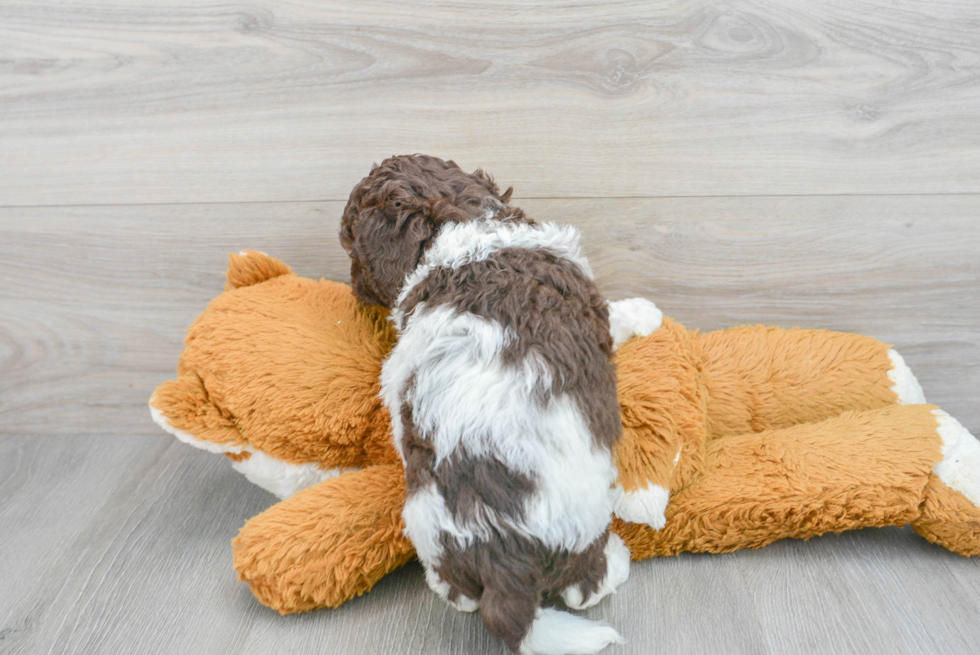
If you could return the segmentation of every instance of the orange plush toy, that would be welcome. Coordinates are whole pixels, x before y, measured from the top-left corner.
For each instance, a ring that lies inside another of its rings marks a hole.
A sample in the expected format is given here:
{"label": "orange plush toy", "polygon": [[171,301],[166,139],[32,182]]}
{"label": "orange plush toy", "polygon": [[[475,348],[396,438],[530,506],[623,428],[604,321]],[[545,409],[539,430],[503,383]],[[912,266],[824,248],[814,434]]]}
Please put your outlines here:
{"label": "orange plush toy", "polygon": [[[624,433],[619,449],[614,526],[637,559],[689,551],[718,553],[760,547],[785,537],[803,538],[860,527],[911,524],[924,537],[962,555],[980,555],[980,443],[953,418],[925,401],[915,377],[893,349],[868,337],[814,330],[741,327],[700,335],[663,316],[649,301],[636,299],[610,303]],[[388,417],[378,397],[381,364],[396,338],[383,310],[358,305],[347,285],[298,277],[283,263],[258,252],[231,256],[227,292],[216,298],[190,328],[175,380],[163,384],[150,399],[151,414],[163,428],[191,445],[228,456],[237,470],[284,500],[247,522],[233,542],[236,569],[261,602],[284,613],[336,606],[369,590],[381,577],[413,558],[412,545],[403,534],[404,473],[390,438]]]}

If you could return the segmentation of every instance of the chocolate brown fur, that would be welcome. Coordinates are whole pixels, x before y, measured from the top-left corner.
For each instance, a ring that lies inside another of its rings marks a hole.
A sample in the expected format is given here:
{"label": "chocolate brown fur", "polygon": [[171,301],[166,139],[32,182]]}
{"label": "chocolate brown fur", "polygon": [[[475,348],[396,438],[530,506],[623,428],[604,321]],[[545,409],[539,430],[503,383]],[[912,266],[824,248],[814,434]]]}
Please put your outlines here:
{"label": "chocolate brown fur", "polygon": [[[610,533],[601,531],[583,552],[572,553],[567,546],[545,545],[537,535],[521,529],[529,503],[549,482],[542,471],[514,471],[491,452],[475,456],[463,445],[441,454],[414,420],[411,399],[417,380],[412,372],[388,408],[399,417],[409,503],[424,489],[434,489],[456,528],[480,525],[479,536],[468,540],[465,548],[445,529],[437,532],[442,555],[426,562],[449,588],[448,600],[456,601],[462,595],[479,602],[481,616],[489,631],[517,652],[533,623],[542,598],[555,596],[570,585],[579,585],[584,599],[596,592],[608,571],[604,550]],[[607,305],[595,285],[577,264],[534,245],[499,249],[482,259],[457,266],[432,268],[397,307],[402,316],[444,307],[483,318],[514,336],[499,356],[501,366],[541,372],[527,394],[528,407],[544,407],[559,397],[570,397],[586,422],[594,453],[610,454],[622,430],[617,401]],[[429,244],[446,223],[488,218],[532,223],[520,210],[506,206],[511,192],[500,194],[492,179],[480,170],[468,175],[452,162],[419,155],[387,159],[354,189],[344,213],[340,239],[352,258],[352,283],[360,300],[392,308],[409,274],[418,267]]]}
{"label": "chocolate brown fur", "polygon": [[509,188],[502,195],[491,176],[479,169],[473,173],[466,173],[452,161],[417,154],[390,157],[375,167],[352,191],[342,217],[340,238],[351,259],[352,288],[362,302],[391,308],[406,277],[417,265],[426,245],[444,223],[471,220],[493,209],[514,220],[526,220],[520,210],[506,206],[513,190]]}
{"label": "chocolate brown fur", "polygon": [[481,618],[491,634],[505,642],[516,653],[534,620],[536,609],[544,599],[554,599],[568,586],[579,583],[585,599],[597,591],[606,574],[607,565],[604,551],[609,535],[608,531],[581,553],[557,552],[532,539],[513,534],[501,535],[489,542],[480,542],[461,550],[450,536],[444,534],[442,542],[445,553],[437,571],[441,579],[451,584],[451,601],[460,594],[481,600],[480,610]]}
{"label": "chocolate brown fur", "polygon": [[566,393],[573,397],[586,416],[594,439],[604,448],[611,448],[622,432],[618,403],[608,401],[615,398],[616,385],[607,305],[594,283],[574,264],[543,251],[512,248],[500,250],[487,258],[455,269],[441,268],[433,270],[424,281],[415,286],[400,306],[407,316],[421,302],[429,309],[446,304],[461,312],[469,312],[513,329],[517,337],[503,353],[506,365],[521,365],[533,354],[551,370],[552,385],[538,390],[540,401]]}

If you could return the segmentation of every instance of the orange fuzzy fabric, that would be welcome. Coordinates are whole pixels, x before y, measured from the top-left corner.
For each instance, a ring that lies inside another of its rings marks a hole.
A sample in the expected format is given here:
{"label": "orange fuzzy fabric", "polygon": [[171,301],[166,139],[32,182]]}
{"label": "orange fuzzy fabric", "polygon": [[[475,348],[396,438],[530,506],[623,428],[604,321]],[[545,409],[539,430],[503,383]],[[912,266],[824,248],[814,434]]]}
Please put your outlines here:
{"label": "orange fuzzy fabric", "polygon": [[[624,435],[616,454],[623,491],[632,493],[656,483],[671,492],[664,529],[614,520],[614,529],[624,537],[635,559],[693,551],[721,552],[759,547],[785,537],[803,538],[855,528],[911,523],[924,537],[962,554],[980,554],[980,510],[931,473],[942,454],[933,405],[899,406],[890,388],[888,346],[867,337],[823,331],[749,327],[699,334],[666,317],[660,329],[622,344],[616,355]],[[170,427],[239,459],[258,451],[285,463],[314,465],[322,470],[355,468],[299,492],[247,522],[234,542],[235,568],[261,602],[284,613],[338,605],[369,590],[382,576],[412,558],[412,546],[402,533],[403,469],[391,443],[389,419],[378,397],[380,365],[396,339],[383,311],[358,305],[347,285],[297,277],[284,263],[256,252],[230,257],[228,291],[215,299],[189,329],[176,380],[162,384],[150,401]]]}

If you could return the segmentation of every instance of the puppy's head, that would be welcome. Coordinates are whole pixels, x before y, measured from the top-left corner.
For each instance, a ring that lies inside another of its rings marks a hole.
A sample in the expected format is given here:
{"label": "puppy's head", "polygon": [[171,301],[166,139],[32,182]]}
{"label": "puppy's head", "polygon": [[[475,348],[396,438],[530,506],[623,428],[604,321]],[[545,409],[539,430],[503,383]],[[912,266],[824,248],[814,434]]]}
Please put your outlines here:
{"label": "puppy's head", "polygon": [[426,247],[441,226],[449,222],[460,222],[490,215],[501,219],[526,220],[520,210],[506,206],[513,189],[501,194],[490,176],[481,170],[467,174],[453,162],[425,155],[404,155],[392,157],[373,167],[370,174],[354,187],[343,214],[340,238],[351,259],[351,278],[355,295],[363,302],[391,308],[407,276],[418,264]]}

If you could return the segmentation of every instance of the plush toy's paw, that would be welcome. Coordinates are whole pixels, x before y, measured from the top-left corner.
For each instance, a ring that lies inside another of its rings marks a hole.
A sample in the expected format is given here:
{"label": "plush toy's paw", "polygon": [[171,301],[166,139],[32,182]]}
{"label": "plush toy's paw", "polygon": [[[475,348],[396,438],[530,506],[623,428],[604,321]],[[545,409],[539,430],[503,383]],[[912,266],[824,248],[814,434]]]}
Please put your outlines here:
{"label": "plush toy's paw", "polygon": [[612,532],[609,536],[604,552],[606,563],[606,572],[597,590],[585,598],[580,584],[570,586],[562,591],[561,596],[566,605],[571,609],[580,610],[586,609],[595,605],[608,595],[615,592],[629,577],[630,551],[619,535]]}
{"label": "plush toy's paw", "polygon": [[609,310],[610,330],[615,348],[635,336],[647,336],[661,327],[663,320],[663,314],[654,303],[642,298],[632,298],[609,303]]}
{"label": "plush toy's paw", "polygon": [[934,472],[944,484],[962,494],[975,506],[980,507],[980,442],[954,418],[942,410],[936,409],[933,413],[939,424],[937,431],[942,439],[942,449],[943,459],[935,465]]}
{"label": "plush toy's paw", "polygon": [[887,375],[892,384],[889,388],[897,395],[899,404],[907,405],[912,404],[923,404],[927,402],[922,388],[918,381],[899,353],[893,349],[889,349],[887,353],[893,367],[888,371]]}
{"label": "plush toy's paw", "polygon": [[300,492],[248,521],[233,541],[234,563],[239,579],[247,582],[260,602],[284,614],[337,606],[368,591],[381,577],[406,563],[415,553],[405,535],[401,512],[404,502],[404,471],[400,465],[382,465],[347,473]]}
{"label": "plush toy's paw", "polygon": [[631,491],[626,491],[619,485],[614,486],[614,499],[613,510],[615,515],[628,522],[648,525],[657,531],[666,525],[665,512],[669,498],[669,490],[659,485],[649,484],[646,489],[638,489]]}
{"label": "plush toy's paw", "polygon": [[461,594],[456,594],[454,600],[450,585],[441,579],[439,575],[432,569],[427,566],[425,568],[425,578],[430,589],[451,606],[458,611],[468,613],[478,610],[480,605],[478,600],[473,599]]}

